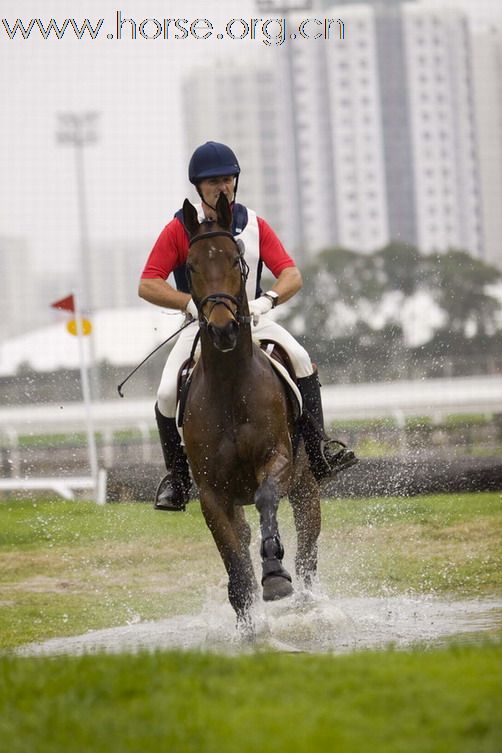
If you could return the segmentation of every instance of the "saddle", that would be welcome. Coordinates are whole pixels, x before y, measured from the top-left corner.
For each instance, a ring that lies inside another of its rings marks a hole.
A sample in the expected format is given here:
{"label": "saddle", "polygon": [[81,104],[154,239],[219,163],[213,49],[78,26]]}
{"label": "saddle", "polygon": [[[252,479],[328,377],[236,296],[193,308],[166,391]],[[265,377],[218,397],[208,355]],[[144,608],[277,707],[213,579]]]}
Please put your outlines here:
{"label": "saddle", "polygon": [[[287,394],[293,409],[295,424],[302,415],[302,398],[297,383],[296,375],[290,357],[284,348],[273,340],[262,340],[259,344],[261,349],[271,362],[286,387]],[[182,429],[184,412],[192,375],[197,360],[192,354],[182,365],[178,373],[177,390],[177,428]]]}

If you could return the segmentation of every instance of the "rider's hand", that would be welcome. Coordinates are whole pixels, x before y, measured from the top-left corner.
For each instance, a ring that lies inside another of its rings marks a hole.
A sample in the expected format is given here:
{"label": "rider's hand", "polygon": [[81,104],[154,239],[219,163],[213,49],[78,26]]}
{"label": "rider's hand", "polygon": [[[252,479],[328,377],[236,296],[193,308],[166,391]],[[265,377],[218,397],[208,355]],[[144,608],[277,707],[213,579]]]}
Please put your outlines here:
{"label": "rider's hand", "polygon": [[192,298],[190,298],[184,310],[185,315],[193,320],[197,320],[199,315],[197,307]]}
{"label": "rider's hand", "polygon": [[258,323],[260,316],[269,312],[272,308],[272,301],[267,296],[262,296],[262,297],[249,301],[249,311],[253,318],[253,322],[255,325]]}

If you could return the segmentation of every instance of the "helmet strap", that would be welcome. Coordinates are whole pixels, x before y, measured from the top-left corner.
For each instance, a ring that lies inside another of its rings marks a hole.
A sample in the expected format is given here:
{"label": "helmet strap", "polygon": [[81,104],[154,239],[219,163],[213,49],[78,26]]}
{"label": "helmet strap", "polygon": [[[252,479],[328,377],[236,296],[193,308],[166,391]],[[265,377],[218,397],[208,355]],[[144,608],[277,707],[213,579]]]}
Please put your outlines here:
{"label": "helmet strap", "polygon": [[[196,182],[195,187],[199,196],[201,199],[201,201],[214,211],[217,211],[215,207],[208,203],[204,198],[200,189],[200,184]],[[239,174],[235,175],[234,190],[234,196],[232,201],[231,206],[235,203],[239,179]]]}

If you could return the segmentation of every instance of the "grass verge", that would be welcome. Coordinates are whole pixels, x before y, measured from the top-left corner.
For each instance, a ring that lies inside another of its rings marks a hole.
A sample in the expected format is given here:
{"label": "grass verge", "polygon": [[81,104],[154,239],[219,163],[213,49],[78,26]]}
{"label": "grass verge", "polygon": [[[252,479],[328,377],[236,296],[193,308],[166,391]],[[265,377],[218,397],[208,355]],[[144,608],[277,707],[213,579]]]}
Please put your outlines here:
{"label": "grass verge", "polygon": [[455,647],[426,653],[404,652],[362,653],[344,657],[265,654],[232,658],[193,654],[155,654],[20,659],[11,657],[0,657],[0,737],[9,753],[60,753],[172,751],[179,753],[248,753],[272,749],[280,753],[309,753],[323,750],[350,753],[498,753],[502,739],[500,698],[502,690],[500,669],[502,646],[487,645],[475,647]]}

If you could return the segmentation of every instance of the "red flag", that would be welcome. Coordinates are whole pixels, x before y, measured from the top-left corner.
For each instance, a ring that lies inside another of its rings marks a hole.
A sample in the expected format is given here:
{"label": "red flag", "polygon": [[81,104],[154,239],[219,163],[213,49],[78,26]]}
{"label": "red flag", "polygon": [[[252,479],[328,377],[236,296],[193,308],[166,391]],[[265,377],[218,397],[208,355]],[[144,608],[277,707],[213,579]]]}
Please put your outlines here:
{"label": "red flag", "polygon": [[74,312],[75,310],[74,299],[74,295],[72,294],[51,304],[51,307],[58,309]]}

